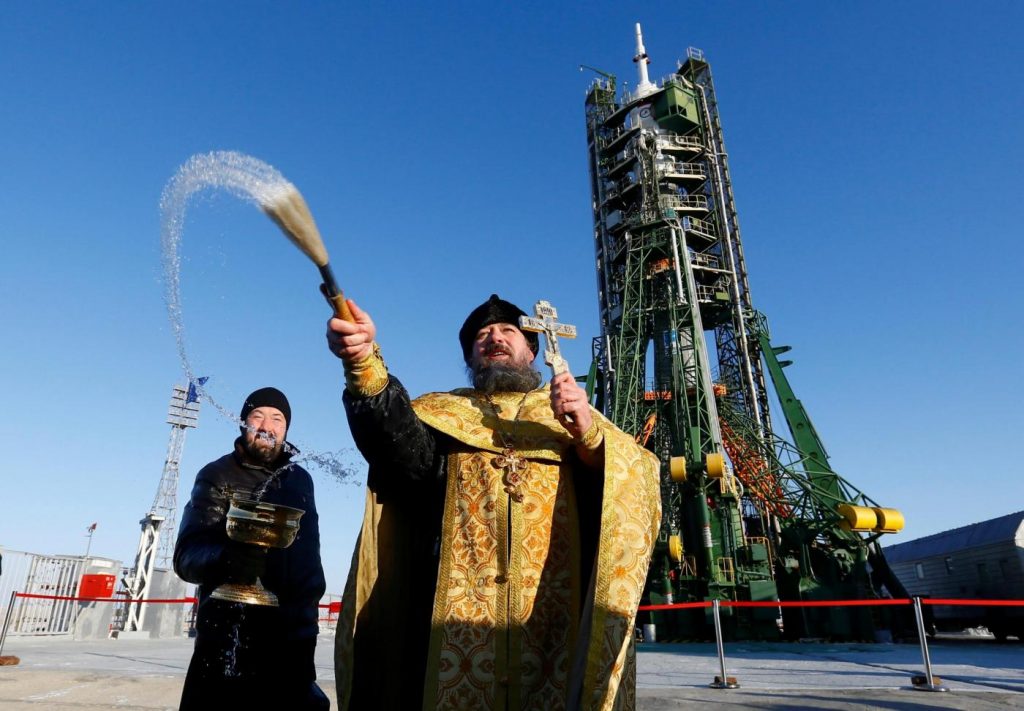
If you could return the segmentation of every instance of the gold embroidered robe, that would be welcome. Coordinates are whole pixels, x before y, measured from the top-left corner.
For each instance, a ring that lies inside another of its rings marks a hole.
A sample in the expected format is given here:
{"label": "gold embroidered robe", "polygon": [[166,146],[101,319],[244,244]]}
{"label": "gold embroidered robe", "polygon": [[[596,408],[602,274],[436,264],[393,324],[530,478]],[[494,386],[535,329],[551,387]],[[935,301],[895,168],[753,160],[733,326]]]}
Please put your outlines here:
{"label": "gold embroidered robe", "polygon": [[[413,403],[417,417],[429,427],[452,438],[458,445],[448,455],[440,554],[423,697],[423,709],[631,709],[634,705],[633,624],[660,518],[657,459],[594,410],[603,434],[604,476],[581,465],[573,451],[575,444],[552,414],[548,389],[528,394],[495,394],[502,422],[498,423],[487,401],[472,389],[425,395]],[[383,593],[381,587],[401,587],[401,561],[382,561],[383,552],[400,543],[402,525],[369,491],[363,527],[353,560],[339,624],[336,657],[339,704],[345,710],[351,681],[353,638],[361,624],[375,625],[367,611],[385,599],[400,605],[397,595]],[[599,536],[591,580],[580,580],[580,540],[576,501],[577,487],[601,482]],[[527,462],[517,498],[507,494],[501,458],[504,437]],[[395,683],[415,683],[396,670]]]}

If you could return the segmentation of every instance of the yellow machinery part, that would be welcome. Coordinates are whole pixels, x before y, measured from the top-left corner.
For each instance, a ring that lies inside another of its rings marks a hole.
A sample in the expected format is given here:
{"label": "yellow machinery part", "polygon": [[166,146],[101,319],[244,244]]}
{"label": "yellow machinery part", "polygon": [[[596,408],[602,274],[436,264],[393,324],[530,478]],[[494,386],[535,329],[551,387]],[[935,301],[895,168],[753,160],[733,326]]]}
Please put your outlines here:
{"label": "yellow machinery part", "polygon": [[707,473],[710,478],[718,479],[723,477],[725,473],[725,462],[724,455],[720,453],[711,453],[706,455],[705,465]]}
{"label": "yellow machinery part", "polygon": [[684,482],[687,478],[687,462],[685,457],[681,456],[674,456],[670,458],[670,475],[673,482]]}
{"label": "yellow machinery part", "polygon": [[877,510],[872,508],[843,503],[837,506],[838,513],[844,517],[842,528],[848,530],[863,532],[873,531],[878,526],[878,519]]}
{"label": "yellow machinery part", "polygon": [[873,530],[877,532],[886,533],[894,533],[898,532],[904,528],[905,522],[904,517],[900,511],[895,509],[889,508],[876,507],[873,510],[877,518],[877,525]]}
{"label": "yellow machinery part", "polygon": [[668,542],[668,550],[670,559],[675,562],[681,562],[683,555],[683,546],[681,538],[679,535],[670,535]]}

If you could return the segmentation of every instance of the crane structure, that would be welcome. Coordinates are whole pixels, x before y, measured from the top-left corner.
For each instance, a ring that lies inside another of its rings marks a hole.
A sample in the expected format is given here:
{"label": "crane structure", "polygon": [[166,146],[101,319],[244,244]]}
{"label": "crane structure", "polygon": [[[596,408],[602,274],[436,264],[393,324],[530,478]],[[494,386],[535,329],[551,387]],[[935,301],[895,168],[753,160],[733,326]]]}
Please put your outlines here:
{"label": "crane structure", "polygon": [[[866,598],[881,595],[883,584],[898,585],[884,564],[876,538],[903,527],[899,511],[878,506],[831,470],[825,449],[782,370],[789,362],[776,357],[787,349],[771,346],[766,317],[754,310],[711,68],[700,50],[690,48],[674,73],[655,83],[648,77],[648,60],[638,23],[636,27],[637,85],[630,91],[617,89],[615,76],[601,71],[587,92],[585,103],[601,333],[594,341],[595,403],[613,422],[660,457],[663,520],[647,582],[647,599],[653,603],[722,600],[759,601]],[[788,637],[870,638],[878,622],[859,608],[821,608],[821,615],[784,607],[781,623]],[[728,631],[737,638],[770,638],[779,636],[779,608],[729,608]],[[661,639],[706,637],[711,626],[706,611],[651,613]],[[780,403],[789,437],[779,436],[773,428],[769,382]]]}
{"label": "crane structure", "polygon": [[173,386],[168,412],[167,423],[172,425],[165,463],[154,501],[148,512],[140,521],[141,533],[134,565],[123,581],[130,601],[124,623],[126,631],[142,630],[146,606],[144,601],[148,598],[154,568],[171,568],[174,548],[177,512],[177,492],[179,484],[179,467],[187,430],[197,427],[200,403],[196,386],[204,384],[207,378],[203,377],[186,387],[178,385]]}

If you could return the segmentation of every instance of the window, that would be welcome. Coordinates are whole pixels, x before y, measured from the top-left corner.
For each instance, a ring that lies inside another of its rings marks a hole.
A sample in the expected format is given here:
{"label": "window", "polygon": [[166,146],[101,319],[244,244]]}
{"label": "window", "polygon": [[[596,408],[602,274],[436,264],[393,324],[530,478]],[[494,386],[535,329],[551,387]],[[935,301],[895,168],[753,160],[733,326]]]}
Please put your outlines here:
{"label": "window", "polygon": [[915,570],[917,579],[922,580],[925,578],[924,571],[923,563],[919,562],[915,564]]}
{"label": "window", "polygon": [[953,560],[952,556],[948,556],[944,559],[946,571],[947,569],[947,574],[951,575],[953,572]]}

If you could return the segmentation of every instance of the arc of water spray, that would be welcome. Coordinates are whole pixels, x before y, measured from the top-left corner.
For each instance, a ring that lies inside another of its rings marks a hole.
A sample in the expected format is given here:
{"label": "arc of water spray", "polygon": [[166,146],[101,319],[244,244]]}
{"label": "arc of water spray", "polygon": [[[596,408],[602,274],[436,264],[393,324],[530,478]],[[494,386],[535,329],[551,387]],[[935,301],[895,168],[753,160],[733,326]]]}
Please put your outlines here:
{"label": "arc of water spray", "polygon": [[[284,233],[319,269],[323,282],[321,289],[339,318],[353,321],[343,292],[337,283],[330,265],[328,253],[308,206],[298,189],[273,167],[253,157],[230,151],[217,151],[192,156],[168,183],[161,198],[161,210],[164,214],[164,230],[165,276],[169,276],[169,269],[176,273],[179,265],[177,250],[183,225],[185,208],[191,195],[207,187],[223,188],[241,198],[253,202],[278,225]],[[169,278],[168,304],[180,313],[180,299],[177,290],[177,280]]]}
{"label": "arc of water spray", "polygon": [[[317,265],[323,280],[321,288],[338,317],[352,321],[343,291],[338,287],[330,266],[327,252],[307,204],[298,189],[273,167],[255,158],[234,151],[217,151],[192,156],[167,183],[161,196],[160,205],[162,224],[161,240],[166,302],[180,357],[186,376],[200,394],[228,419],[238,423],[239,418],[214,400],[194,375],[185,349],[180,290],[180,246],[188,202],[193,195],[209,188],[223,189],[244,200],[254,203],[278,225],[289,239]],[[348,479],[352,472],[328,454],[309,453],[301,457],[328,469],[340,480]]]}
{"label": "arc of water spray", "polygon": [[273,167],[253,157],[231,151],[217,151],[192,156],[168,182],[161,197],[160,206],[163,217],[162,241],[166,299],[177,342],[180,357],[190,382],[196,379],[190,368],[184,345],[179,284],[180,261],[179,248],[188,201],[196,193],[209,188],[222,188],[240,198],[254,203],[278,225],[289,239],[316,264],[323,280],[322,290],[338,317],[351,321],[352,317],[343,292],[337,283],[330,266],[328,254],[307,204],[298,189]]}

